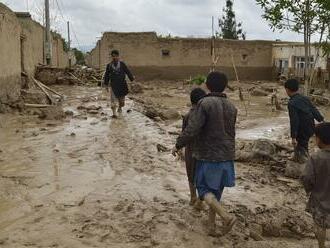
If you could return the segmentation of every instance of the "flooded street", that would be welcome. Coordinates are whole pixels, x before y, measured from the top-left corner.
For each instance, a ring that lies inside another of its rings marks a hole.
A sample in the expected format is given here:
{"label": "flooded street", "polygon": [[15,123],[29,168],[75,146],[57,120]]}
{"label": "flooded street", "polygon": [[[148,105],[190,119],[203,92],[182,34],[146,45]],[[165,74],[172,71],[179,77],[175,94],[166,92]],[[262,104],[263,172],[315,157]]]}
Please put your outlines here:
{"label": "flooded street", "polygon": [[[75,86],[57,86],[56,91],[65,92],[64,110],[73,114],[64,120],[41,120],[32,115],[0,115],[0,247],[7,247],[137,247],[317,247],[311,232],[311,218],[304,212],[306,197],[298,180],[286,178],[265,164],[240,162],[236,164],[237,172],[237,186],[224,192],[224,203],[227,209],[236,214],[239,221],[230,235],[223,237],[209,237],[206,230],[207,212],[198,212],[189,205],[188,183],[186,177],[184,163],[173,158],[168,150],[163,152],[157,150],[158,143],[170,150],[174,144],[176,136],[170,134],[172,130],[180,131],[180,120],[169,122],[155,122],[142,114],[137,103],[129,99],[123,114],[117,119],[112,119],[107,99],[100,89]],[[256,140],[262,138],[287,142],[288,128],[288,117],[285,111],[272,113],[270,105],[265,113],[266,98],[258,98],[249,108],[249,116],[240,113],[238,124],[238,140]],[[185,89],[172,88],[168,93],[174,95],[176,99],[172,96],[161,98],[162,104],[169,105],[183,113],[187,110],[188,96]],[[252,234],[262,227],[264,240],[257,240]],[[237,93],[229,93],[229,96],[241,110]],[[98,112],[87,111],[80,106],[98,108]],[[146,94],[159,98],[150,91],[139,97],[147,99]],[[277,217],[284,223],[273,223]]]}

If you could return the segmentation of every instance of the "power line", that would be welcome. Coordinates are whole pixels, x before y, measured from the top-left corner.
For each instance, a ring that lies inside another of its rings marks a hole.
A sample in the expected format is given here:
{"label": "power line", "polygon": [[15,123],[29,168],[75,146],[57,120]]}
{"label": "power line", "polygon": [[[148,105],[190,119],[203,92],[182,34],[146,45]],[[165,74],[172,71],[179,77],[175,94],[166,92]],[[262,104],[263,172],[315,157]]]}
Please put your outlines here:
{"label": "power line", "polygon": [[[62,8],[65,9],[63,2],[60,0],[55,0],[56,2],[57,7],[59,10],[61,16],[64,22],[66,22],[62,9]],[[79,49],[81,50],[82,47],[81,46],[76,34],[75,29],[72,22],[70,22],[71,26],[71,30],[74,36],[74,40],[75,39]]]}
{"label": "power line", "polygon": [[82,48],[79,42],[76,34],[75,29],[74,30],[72,25],[71,24],[71,28],[73,35],[74,33],[74,38],[75,38],[78,45],[78,47],[81,51],[82,49]]}

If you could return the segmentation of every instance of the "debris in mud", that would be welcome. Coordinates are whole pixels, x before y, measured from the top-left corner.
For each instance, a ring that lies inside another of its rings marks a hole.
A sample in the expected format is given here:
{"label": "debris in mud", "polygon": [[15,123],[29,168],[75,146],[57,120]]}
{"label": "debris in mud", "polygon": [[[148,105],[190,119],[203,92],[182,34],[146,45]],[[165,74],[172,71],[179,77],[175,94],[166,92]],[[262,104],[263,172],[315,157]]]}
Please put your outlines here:
{"label": "debris in mud", "polygon": [[155,119],[156,117],[160,117],[160,113],[155,107],[151,106],[146,106],[145,104],[144,109],[144,114],[151,119]]}
{"label": "debris in mud", "polygon": [[164,109],[160,110],[156,109],[157,108],[153,106],[143,105],[144,109],[144,114],[148,117],[156,121],[167,120],[177,120],[181,118],[181,114],[177,111],[173,109]]}
{"label": "debris in mud", "polygon": [[74,114],[74,112],[70,110],[66,110],[65,113],[67,116],[73,116]]}
{"label": "debris in mud", "polygon": [[312,95],[310,96],[313,103],[317,105],[325,106],[329,106],[330,104],[330,97],[321,96],[317,95]]}
{"label": "debris in mud", "polygon": [[130,92],[131,93],[135,94],[139,94],[143,93],[143,86],[139,83],[133,82],[129,84]]}
{"label": "debris in mud", "polygon": [[27,103],[34,104],[50,104],[49,100],[45,94],[41,91],[36,89],[30,89],[28,90],[21,90],[21,96],[23,101]]}
{"label": "debris in mud", "polygon": [[[41,66],[37,67],[35,75],[36,75],[36,79],[40,81],[44,84],[46,85],[50,85],[59,84],[58,81],[59,78],[64,78],[66,75],[67,71],[68,70],[59,68],[44,66]],[[69,84],[67,81],[65,84]]]}
{"label": "debris in mud", "polygon": [[241,162],[255,162],[262,163],[272,161],[278,162],[280,164],[285,164],[287,159],[291,156],[292,150],[290,148],[270,140],[264,139],[259,139],[252,141],[247,141],[240,140],[237,142],[236,157],[236,161]]}
{"label": "debris in mud", "polygon": [[36,78],[40,81],[47,85],[52,85],[56,84],[63,85],[87,85],[85,86],[91,85],[96,86],[101,84],[103,73],[87,67],[83,66],[78,66],[78,65],[70,69],[68,68],[64,69],[45,66],[38,66],[36,73]]}
{"label": "debris in mud", "polygon": [[159,144],[157,144],[157,151],[160,152],[169,152],[170,150],[170,149],[163,145]]}
{"label": "debris in mud", "polygon": [[181,116],[179,112],[173,109],[169,109],[161,111],[160,116],[163,120],[177,120],[181,118]]}
{"label": "debris in mud", "polygon": [[264,90],[259,88],[256,88],[254,89],[249,93],[253,96],[268,96],[269,93],[265,91]]}
{"label": "debris in mud", "polygon": [[65,118],[66,116],[66,114],[64,112],[62,107],[60,106],[50,106],[46,108],[44,108],[39,110],[39,114],[38,115],[40,119],[53,120],[60,120]]}
{"label": "debris in mud", "polygon": [[87,106],[81,105],[76,108],[79,110],[93,111],[97,111],[101,109],[103,108],[101,106],[91,105]]}
{"label": "debris in mud", "polygon": [[304,167],[304,164],[299,163],[292,161],[288,161],[288,162],[285,169],[285,176],[288,176],[286,177],[297,179],[301,178]]}

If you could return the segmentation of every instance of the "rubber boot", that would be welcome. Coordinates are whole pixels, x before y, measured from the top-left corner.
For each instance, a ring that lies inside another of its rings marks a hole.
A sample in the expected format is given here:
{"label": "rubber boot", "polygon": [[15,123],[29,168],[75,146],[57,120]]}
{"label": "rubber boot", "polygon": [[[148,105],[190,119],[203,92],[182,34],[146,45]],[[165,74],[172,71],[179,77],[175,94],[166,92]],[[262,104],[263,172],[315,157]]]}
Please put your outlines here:
{"label": "rubber boot", "polygon": [[211,209],[212,209],[220,216],[223,221],[224,227],[224,234],[230,232],[236,221],[236,219],[235,217],[231,217],[221,206],[219,202],[217,200],[215,196],[211,193],[207,193],[204,197],[205,202],[209,205]]}
{"label": "rubber boot", "polygon": [[194,205],[198,199],[197,198],[196,189],[194,185],[195,184],[189,183],[190,197],[190,205]]}
{"label": "rubber boot", "polygon": [[319,248],[325,248],[326,246],[325,247],[326,237],[326,229],[319,226],[315,224],[314,230],[316,238],[318,242],[319,246]]}

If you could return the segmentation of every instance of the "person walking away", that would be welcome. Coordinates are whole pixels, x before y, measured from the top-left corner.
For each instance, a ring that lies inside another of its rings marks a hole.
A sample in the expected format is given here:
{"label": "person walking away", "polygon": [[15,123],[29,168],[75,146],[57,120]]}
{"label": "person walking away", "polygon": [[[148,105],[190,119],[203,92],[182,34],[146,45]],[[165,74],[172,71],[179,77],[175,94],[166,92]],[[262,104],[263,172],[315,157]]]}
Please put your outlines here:
{"label": "person walking away", "polygon": [[314,119],[319,122],[323,122],[324,118],[319,111],[311,102],[308,97],[304,96],[299,93],[299,82],[295,79],[290,79],[285,82],[285,89],[287,93],[290,98],[288,105],[292,143],[294,147],[294,159],[296,162],[303,163],[308,159],[308,146],[310,138],[313,136],[315,127]]}
{"label": "person walking away", "polygon": [[220,201],[223,191],[225,187],[233,187],[235,184],[235,172],[234,168],[235,150],[235,127],[237,115],[237,110],[233,104],[229,101],[223,92],[228,84],[228,80],[225,74],[218,72],[211,72],[207,78],[206,85],[211,92],[199,101],[196,110],[189,116],[189,120],[187,126],[178,138],[175,146],[172,151],[174,155],[181,149],[195,140],[193,151],[193,156],[197,161],[195,175],[195,183],[200,199],[206,202],[209,207],[209,235],[215,235],[215,220],[216,214],[220,216],[223,222],[224,229],[223,234],[229,233],[236,221],[236,217],[231,215],[221,206]]}
{"label": "person walking away", "polygon": [[[122,112],[122,109],[125,105],[125,98],[128,93],[128,87],[126,79],[126,74],[130,81],[134,81],[134,77],[124,62],[120,60],[119,53],[118,49],[111,52],[112,62],[106,66],[106,71],[104,77],[104,84],[110,94],[111,107],[113,115],[112,117],[115,118],[117,117],[117,112],[120,113]],[[116,108],[118,103],[118,109]]]}
{"label": "person walking away", "polygon": [[311,156],[306,165],[302,178],[304,187],[309,197],[306,210],[312,214],[315,225],[315,235],[319,244],[319,248],[325,248],[326,234],[326,230],[330,228],[330,122],[317,125],[315,129],[316,143],[320,150]]}
{"label": "person walking away", "polygon": [[[197,141],[193,141],[193,142],[186,145],[185,150],[185,158],[186,170],[189,184],[190,194],[190,204],[193,205],[198,202],[198,200],[196,192],[196,188],[194,184],[194,179],[196,164],[196,160],[193,156],[192,149],[193,151],[193,143]],[[190,98],[192,106],[188,113],[183,117],[182,132],[183,132],[187,126],[189,121],[189,118],[193,113],[196,110],[198,102],[206,95],[206,93],[203,89],[199,88],[196,88],[192,90],[190,94]]]}

